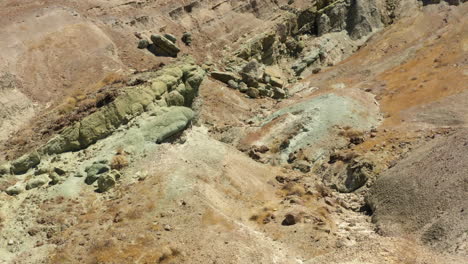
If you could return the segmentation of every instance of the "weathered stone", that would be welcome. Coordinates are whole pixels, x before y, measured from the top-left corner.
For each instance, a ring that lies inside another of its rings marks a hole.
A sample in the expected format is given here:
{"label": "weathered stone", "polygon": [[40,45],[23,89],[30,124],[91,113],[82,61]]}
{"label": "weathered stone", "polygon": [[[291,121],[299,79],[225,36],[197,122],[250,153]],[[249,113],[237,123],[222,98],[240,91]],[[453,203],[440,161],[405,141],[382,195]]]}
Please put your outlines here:
{"label": "weathered stone", "polygon": [[234,80],[230,80],[229,82],[228,80],[228,86],[233,89],[237,89],[239,88],[239,84],[235,81]]}
{"label": "weathered stone", "polygon": [[18,183],[14,185],[7,188],[5,191],[7,194],[12,196],[17,195],[25,191],[25,190],[24,186]]}
{"label": "weathered stone", "polygon": [[316,49],[315,49],[310,52],[302,59],[295,63],[292,67],[292,68],[296,74],[296,75],[300,75],[305,69],[320,59],[320,50]]}
{"label": "weathered stone", "polygon": [[85,171],[87,174],[87,176],[85,180],[85,183],[90,185],[94,183],[100,176],[102,174],[109,171],[110,169],[110,167],[108,165],[100,163],[94,163],[94,164],[85,169]]}
{"label": "weathered stone", "polygon": [[184,104],[184,97],[177,91],[173,91],[166,95],[166,101],[168,106],[183,106]]}
{"label": "weathered stone", "polygon": [[158,55],[164,55],[174,57],[176,57],[180,50],[175,44],[168,39],[162,36],[155,34],[156,35],[151,35],[151,40],[155,46],[157,54]]}
{"label": "weathered stone", "polygon": [[291,214],[286,214],[284,219],[281,224],[284,226],[288,226],[295,225],[298,221],[298,220],[295,215]]}
{"label": "weathered stone", "polygon": [[169,40],[173,43],[175,44],[177,40],[177,39],[174,35],[166,33],[165,35],[164,33],[164,37]]}
{"label": "weathered stone", "polygon": [[192,42],[192,34],[188,32],[184,32],[182,38],[182,42],[188,46],[190,46]]}
{"label": "weathered stone", "polygon": [[[178,106],[172,106],[174,107],[161,108],[156,116],[152,116],[144,119],[139,122],[139,126],[138,133],[142,133],[147,141],[153,142],[160,143],[172,136],[184,130],[187,126],[194,116],[194,112],[190,108]],[[131,130],[130,133],[134,133]]]}
{"label": "weathered stone", "polygon": [[222,82],[227,84],[228,82],[232,80],[237,82],[238,80],[239,82],[240,78],[236,76],[237,75],[231,72],[227,72],[213,71],[215,72],[211,72],[211,77]]}
{"label": "weathered stone", "polygon": [[242,82],[240,82],[239,85],[239,91],[243,93],[246,93],[248,91],[248,87],[246,83]]}
{"label": "weathered stone", "polygon": [[148,47],[150,44],[148,40],[146,39],[142,39],[138,41],[138,49],[144,49],[148,48]]}
{"label": "weathered stone", "polygon": [[269,82],[272,86],[280,88],[283,88],[284,84],[284,83],[285,82],[280,79],[275,77],[271,77],[270,82]]}
{"label": "weathered stone", "polygon": [[277,99],[282,99],[286,97],[286,93],[283,89],[276,87],[274,87],[273,90],[273,94],[272,98]]}
{"label": "weathered stone", "polygon": [[121,176],[120,172],[117,171],[117,170],[113,170],[101,176],[98,180],[98,192],[105,192],[114,187],[117,181]]}
{"label": "weathered stone", "polygon": [[49,172],[49,176],[50,180],[49,185],[53,185],[58,184],[61,180],[61,178],[59,174],[55,172],[51,172],[50,174]]}
{"label": "weathered stone", "polygon": [[49,177],[45,174],[37,176],[36,176],[30,180],[26,183],[26,190],[31,190],[29,189],[37,188],[48,183],[50,181]]}
{"label": "weathered stone", "polygon": [[34,167],[38,165],[40,162],[40,158],[39,154],[35,151],[28,154],[26,154],[11,163],[11,172],[14,174],[21,174],[26,173],[29,169]]}
{"label": "weathered stone", "polygon": [[343,193],[349,193],[354,191],[360,188],[365,185],[369,178],[376,173],[372,171],[374,167],[373,163],[365,159],[360,158],[356,158],[351,161],[345,168],[346,169],[342,171],[333,175],[330,180],[332,184],[332,187]]}
{"label": "weathered stone", "polygon": [[259,95],[263,97],[267,97],[269,95],[269,91],[264,87],[259,87],[258,90],[259,91]]}
{"label": "weathered stone", "polygon": [[257,60],[252,60],[243,67],[240,73],[243,82],[244,82],[250,87],[258,87],[259,83],[263,78],[264,72],[264,66],[256,61]]}
{"label": "weathered stone", "polygon": [[260,93],[258,89],[251,87],[249,89],[248,87],[247,94],[248,96],[252,98],[258,98],[260,95]]}
{"label": "weathered stone", "polygon": [[136,116],[145,111],[152,111],[151,106],[158,102],[158,106],[163,106],[167,105],[166,101],[162,97],[169,91],[176,90],[182,97],[178,96],[175,105],[181,104],[187,106],[191,105],[205,76],[205,71],[196,65],[188,58],[184,58],[184,61],[169,67],[164,68],[156,74],[150,74],[145,77],[141,77],[149,84],[142,84],[135,86],[129,87],[111,103],[103,107],[98,111],[86,117],[72,126],[66,128],[57,136],[48,142],[42,151],[49,154],[55,154],[83,149],[96,142],[110,135],[120,126],[127,123]]}
{"label": "weathered stone", "polygon": [[300,171],[304,173],[306,173],[310,172],[311,168],[309,163],[305,161],[301,160],[296,162],[295,163],[293,167],[293,168]]}
{"label": "weathered stone", "polygon": [[67,172],[63,169],[59,167],[55,167],[54,170],[54,172],[58,174],[59,175],[65,175],[66,173]]}
{"label": "weathered stone", "polygon": [[10,169],[11,171],[10,164],[6,163],[5,164],[1,164],[0,167],[0,177],[10,174]]}

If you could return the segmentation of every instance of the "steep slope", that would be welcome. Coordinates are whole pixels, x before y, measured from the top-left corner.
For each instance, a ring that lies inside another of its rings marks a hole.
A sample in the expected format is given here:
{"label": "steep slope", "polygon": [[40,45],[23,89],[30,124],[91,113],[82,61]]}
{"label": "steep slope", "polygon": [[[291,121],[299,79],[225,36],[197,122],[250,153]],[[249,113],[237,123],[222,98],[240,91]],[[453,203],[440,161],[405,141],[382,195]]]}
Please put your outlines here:
{"label": "steep slope", "polygon": [[0,175],[0,263],[353,263],[466,263],[466,216],[463,208],[466,195],[466,130],[468,118],[467,99],[467,4],[462,1],[363,1],[359,0],[315,1],[226,1],[222,0],[186,1],[31,1],[8,0],[0,3],[0,22],[4,22],[0,34],[0,60],[5,61],[0,82],[2,135]]}

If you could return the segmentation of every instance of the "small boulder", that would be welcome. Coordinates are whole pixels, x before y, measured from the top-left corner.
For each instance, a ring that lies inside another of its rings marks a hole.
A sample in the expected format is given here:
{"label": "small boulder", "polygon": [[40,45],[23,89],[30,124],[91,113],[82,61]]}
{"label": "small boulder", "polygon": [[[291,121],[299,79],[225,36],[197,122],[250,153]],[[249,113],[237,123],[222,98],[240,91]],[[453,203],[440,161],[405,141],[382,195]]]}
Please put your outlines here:
{"label": "small boulder", "polygon": [[23,185],[17,183],[17,184],[14,185],[7,188],[5,191],[7,194],[12,196],[17,195],[25,191],[25,189]]}
{"label": "small boulder", "polygon": [[190,46],[192,42],[192,34],[188,32],[184,32],[182,38],[182,42],[188,46]]}
{"label": "small boulder", "polygon": [[291,214],[286,214],[284,219],[281,224],[284,226],[288,226],[295,225],[298,221],[298,220],[295,215]]}
{"label": "small boulder", "polygon": [[98,180],[98,192],[105,192],[114,187],[117,181],[121,176],[121,175],[117,170],[113,170],[101,176]]}
{"label": "small boulder", "polygon": [[264,69],[264,65],[259,63],[254,59],[245,65],[240,72],[241,78],[242,76],[242,81],[246,83],[248,86],[253,87],[258,87],[259,81],[263,81]]}
{"label": "small boulder", "polygon": [[239,84],[235,81],[233,80],[229,80],[228,82],[228,86],[233,89],[237,89],[239,88]]}
{"label": "small boulder", "polygon": [[55,185],[59,183],[61,179],[60,175],[59,174],[55,172],[51,172],[50,174],[49,172],[49,176],[50,180],[49,185]]}
{"label": "small boulder", "polygon": [[153,43],[156,49],[156,54],[158,55],[176,57],[180,50],[175,44],[168,39],[160,35],[156,34],[155,35],[151,35],[151,40]]}
{"label": "small boulder", "polygon": [[41,175],[40,175],[33,178],[26,183],[26,190],[34,189],[46,184],[50,181],[49,177],[45,174]]}
{"label": "small boulder", "polygon": [[232,80],[237,82],[240,78],[235,75],[235,74],[231,72],[227,72],[216,71],[212,72],[211,73],[211,77],[215,79],[224,83],[228,84],[228,82]]}
{"label": "small boulder", "polygon": [[148,47],[150,44],[148,40],[146,39],[142,39],[138,41],[138,49],[144,49],[148,48]]}
{"label": "small boulder", "polygon": [[39,154],[35,151],[34,151],[19,158],[11,163],[11,171],[12,173],[17,175],[25,173],[31,168],[35,167],[36,166],[40,163],[40,158]]}
{"label": "small boulder", "polygon": [[283,89],[276,87],[274,87],[273,90],[273,94],[272,98],[277,99],[282,99],[286,97],[286,93]]}
{"label": "small boulder", "polygon": [[109,171],[111,169],[110,168],[107,164],[99,163],[94,163],[94,164],[86,168],[85,171],[87,174],[87,176],[85,180],[85,183],[90,185],[94,183],[100,176],[102,174]]}
{"label": "small boulder", "polygon": [[242,82],[240,82],[239,85],[239,91],[243,93],[246,93],[248,91],[248,87],[246,83]]}
{"label": "small boulder", "polygon": [[283,88],[284,84],[284,80],[283,82],[280,78],[272,77],[271,77],[269,82],[272,86],[280,88]]}
{"label": "small boulder", "polygon": [[248,96],[252,98],[258,98],[260,95],[260,91],[258,89],[251,87],[249,89],[248,87],[247,94]]}
{"label": "small boulder", "polygon": [[174,35],[166,33],[165,35],[164,33],[164,37],[169,40],[173,43],[175,44],[177,40],[177,39]]}
{"label": "small boulder", "polygon": [[10,173],[10,165],[8,163],[0,165],[0,177],[7,175]]}

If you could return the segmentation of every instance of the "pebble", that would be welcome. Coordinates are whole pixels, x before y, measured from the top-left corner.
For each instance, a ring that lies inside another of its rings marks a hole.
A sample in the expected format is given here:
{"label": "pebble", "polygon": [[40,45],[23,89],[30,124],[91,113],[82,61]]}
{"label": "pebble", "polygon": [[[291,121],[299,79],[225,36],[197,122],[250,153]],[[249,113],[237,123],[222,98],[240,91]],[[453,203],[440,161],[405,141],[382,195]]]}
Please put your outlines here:
{"label": "pebble", "polygon": [[8,242],[9,247],[10,246],[14,244],[14,241],[10,239]]}

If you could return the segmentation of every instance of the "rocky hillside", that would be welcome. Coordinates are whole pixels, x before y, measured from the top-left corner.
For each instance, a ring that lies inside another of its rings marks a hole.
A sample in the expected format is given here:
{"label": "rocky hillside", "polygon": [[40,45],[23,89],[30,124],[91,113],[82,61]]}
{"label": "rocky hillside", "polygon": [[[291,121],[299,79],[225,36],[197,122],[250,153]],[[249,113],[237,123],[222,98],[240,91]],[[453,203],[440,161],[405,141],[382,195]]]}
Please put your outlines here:
{"label": "rocky hillside", "polygon": [[158,0],[68,1],[7,0],[0,2],[0,188],[0,263],[318,263],[348,264],[353,263],[467,263],[468,237],[467,232],[468,96],[468,4],[464,1],[370,0],[240,0],[162,1]]}

